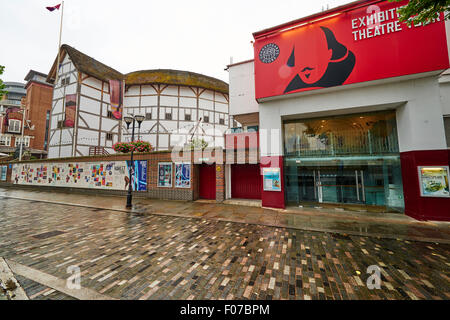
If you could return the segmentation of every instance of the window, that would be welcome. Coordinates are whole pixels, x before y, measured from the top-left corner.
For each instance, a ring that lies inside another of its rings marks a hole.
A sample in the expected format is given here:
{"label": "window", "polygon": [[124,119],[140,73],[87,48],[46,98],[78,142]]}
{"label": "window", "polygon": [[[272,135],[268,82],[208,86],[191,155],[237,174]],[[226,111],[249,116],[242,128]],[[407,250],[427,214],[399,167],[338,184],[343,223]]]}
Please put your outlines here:
{"label": "window", "polygon": [[209,116],[204,116],[204,120],[203,118],[204,122],[205,123],[209,123]]}
{"label": "window", "polygon": [[112,141],[113,139],[113,134],[111,133],[107,133],[106,136],[106,140],[108,141]]}
{"label": "window", "polygon": [[57,124],[57,128],[61,129],[64,128],[64,120],[59,120]]}
{"label": "window", "polygon": [[224,118],[220,118],[219,120],[219,124],[221,125],[225,125],[225,119]]}
{"label": "window", "polygon": [[111,119],[115,119],[114,118],[112,111],[108,110],[107,113],[107,118]]}
{"label": "window", "polygon": [[146,113],[145,116],[145,120],[151,120],[152,118],[152,114],[150,113]]}
{"label": "window", "polygon": [[8,127],[8,131],[14,133],[20,133],[21,131],[21,121],[19,120],[10,119],[9,122]]}
{"label": "window", "polygon": [[64,86],[70,84],[70,77],[65,77],[67,78],[63,78],[61,81],[61,86]]}
{"label": "window", "polygon": [[[23,137],[23,144],[25,147],[29,147],[30,145],[30,137]],[[22,138],[21,137],[17,137],[15,140],[15,147],[21,146],[20,145],[20,144],[22,140]]]}
{"label": "window", "polygon": [[189,114],[185,114],[185,121],[191,121],[191,115]]}
{"label": "window", "polygon": [[166,112],[165,115],[165,120],[172,120],[172,113],[168,112]]}
{"label": "window", "polygon": [[259,126],[257,125],[253,126],[247,126],[247,132],[258,132],[259,130]]}
{"label": "window", "polygon": [[3,135],[1,135],[0,138],[0,146],[10,146],[11,144],[11,136]]}

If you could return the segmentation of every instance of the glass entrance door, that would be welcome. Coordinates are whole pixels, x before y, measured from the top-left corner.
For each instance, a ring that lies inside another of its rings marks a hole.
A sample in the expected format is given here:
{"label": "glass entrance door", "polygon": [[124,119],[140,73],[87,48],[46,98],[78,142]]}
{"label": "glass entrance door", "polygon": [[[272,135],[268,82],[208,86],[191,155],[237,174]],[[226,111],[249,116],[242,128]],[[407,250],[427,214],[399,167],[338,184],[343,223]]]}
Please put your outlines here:
{"label": "glass entrance door", "polygon": [[356,169],[344,169],[323,167],[323,168],[312,169],[305,167],[298,167],[299,201],[326,203],[356,203],[361,204],[365,203],[364,171]]}
{"label": "glass entrance door", "polygon": [[321,168],[316,170],[317,184],[316,182],[317,191],[317,201],[320,203],[326,202],[331,203],[356,203],[361,204],[365,203],[364,171],[351,168],[342,169],[338,168]]}

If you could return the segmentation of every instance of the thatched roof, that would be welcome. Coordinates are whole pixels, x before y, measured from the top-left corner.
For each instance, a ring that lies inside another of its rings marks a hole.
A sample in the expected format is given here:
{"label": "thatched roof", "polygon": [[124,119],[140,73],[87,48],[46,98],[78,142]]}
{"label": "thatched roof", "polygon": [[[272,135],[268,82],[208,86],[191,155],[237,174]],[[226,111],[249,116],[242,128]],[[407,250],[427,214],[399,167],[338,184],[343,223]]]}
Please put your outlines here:
{"label": "thatched roof", "polygon": [[[120,80],[124,78],[123,74],[112,68],[81,52],[70,46],[66,44],[62,44],[60,51],[60,61],[62,61],[67,53],[78,71],[82,72],[96,78],[104,81],[113,80]],[[47,78],[48,82],[54,83],[56,66],[57,62],[57,58],[56,58]]]}
{"label": "thatched roof", "polygon": [[[124,79],[127,86],[149,84],[167,84],[174,85],[193,86],[217,91],[228,94],[229,88],[227,83],[218,79],[200,74],[186,71],[166,69],[146,70],[132,72],[125,75],[85,54],[66,44],[61,46],[60,61],[64,60],[66,54],[68,54],[78,71],[82,72],[103,81]],[[57,57],[56,58],[47,78],[47,82],[54,83],[56,72]]]}
{"label": "thatched roof", "polygon": [[157,83],[162,84],[193,86],[213,90],[228,94],[229,88],[227,83],[218,79],[196,73],[185,71],[166,69],[158,69],[154,70],[143,70],[129,73],[125,75],[126,86],[136,85],[151,84]]}

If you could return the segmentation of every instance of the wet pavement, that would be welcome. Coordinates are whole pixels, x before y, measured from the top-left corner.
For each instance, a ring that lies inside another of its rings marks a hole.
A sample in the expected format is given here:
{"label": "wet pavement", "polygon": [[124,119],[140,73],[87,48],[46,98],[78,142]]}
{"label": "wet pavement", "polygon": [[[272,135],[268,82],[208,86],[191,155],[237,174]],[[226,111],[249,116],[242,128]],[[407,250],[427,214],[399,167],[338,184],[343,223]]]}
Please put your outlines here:
{"label": "wet pavement", "polygon": [[[329,232],[353,235],[443,243],[450,244],[450,223],[442,222],[418,221],[403,214],[389,213],[376,213],[334,210],[325,208],[289,208],[285,210],[276,210],[258,207],[223,204],[218,204],[213,201],[174,201],[156,200],[134,197],[133,202],[134,206],[131,212],[207,219],[213,220],[246,223],[311,231]],[[113,210],[129,212],[125,207],[126,197],[89,194],[79,194],[59,192],[49,192],[35,189],[27,190],[16,188],[0,188],[0,197],[6,197],[72,205],[91,208]]]}
{"label": "wet pavement", "polygon": [[[221,221],[223,211],[215,205],[206,203],[188,203],[172,201],[151,202],[153,207],[138,205],[133,212],[120,211],[121,204],[113,197],[96,197],[102,205],[117,206],[117,210],[101,209],[87,206],[95,204],[92,197],[54,193],[52,201],[61,201],[65,197],[75,202],[85,198],[83,205],[64,205],[47,202],[44,194],[34,193],[40,196],[40,202],[0,197],[0,256],[4,258],[64,280],[71,276],[67,267],[76,266],[81,269],[81,286],[115,299],[450,299],[450,244],[353,235],[341,233],[315,232],[293,228],[276,227],[259,224]],[[20,279],[22,286],[38,299],[56,294],[55,299],[68,297],[51,291]],[[369,289],[367,268],[374,265],[381,269],[381,289]],[[227,210],[238,216],[255,215],[266,209],[229,206]],[[147,211],[163,209],[162,213],[153,215]],[[272,215],[278,216],[286,213],[269,210]],[[410,223],[397,223],[406,227]],[[138,204],[144,199],[135,199]]]}

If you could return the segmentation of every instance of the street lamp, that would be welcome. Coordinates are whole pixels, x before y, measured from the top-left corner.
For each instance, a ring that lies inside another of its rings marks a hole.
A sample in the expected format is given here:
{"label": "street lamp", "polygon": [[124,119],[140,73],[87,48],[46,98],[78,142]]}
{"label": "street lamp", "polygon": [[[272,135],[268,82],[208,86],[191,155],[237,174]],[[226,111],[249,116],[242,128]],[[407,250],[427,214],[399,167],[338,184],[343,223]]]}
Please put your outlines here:
{"label": "street lamp", "polygon": [[[137,121],[139,130],[145,117],[141,115],[135,115],[131,114],[128,116],[124,116],[124,120],[127,126],[127,129],[129,129],[131,124],[132,124],[132,134],[131,141],[134,141],[135,128],[135,124]],[[129,169],[129,186],[127,196],[127,201],[126,208],[132,208],[132,175],[134,175],[134,163],[133,159],[134,149],[133,147],[131,150],[131,161]]]}

